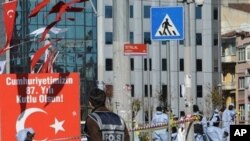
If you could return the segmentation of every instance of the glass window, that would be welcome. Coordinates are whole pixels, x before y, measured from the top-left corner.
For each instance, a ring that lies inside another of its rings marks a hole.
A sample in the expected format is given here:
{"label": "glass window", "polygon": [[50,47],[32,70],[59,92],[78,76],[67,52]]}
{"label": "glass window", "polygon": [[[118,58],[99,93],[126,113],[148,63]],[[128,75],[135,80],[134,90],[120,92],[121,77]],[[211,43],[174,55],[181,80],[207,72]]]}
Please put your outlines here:
{"label": "glass window", "polygon": [[197,96],[198,98],[202,98],[203,97],[202,90],[202,85],[197,85]]}
{"label": "glass window", "polygon": [[144,85],[144,93],[145,91],[144,96],[147,97],[148,97],[148,85]]}
{"label": "glass window", "polygon": [[244,89],[245,84],[245,80],[244,77],[239,77],[239,89]]}
{"label": "glass window", "polygon": [[196,61],[196,65],[197,71],[202,71],[202,59],[197,59]]}
{"label": "glass window", "polygon": [[[147,58],[145,58],[144,61],[144,70],[145,72],[148,68],[147,66],[148,66],[147,62]],[[151,71],[152,69],[152,60],[153,59],[149,58],[149,70]]]}
{"label": "glass window", "polygon": [[196,45],[202,45],[202,34],[200,33],[196,33]]}
{"label": "glass window", "polygon": [[164,58],[162,60],[162,71],[167,71],[167,60],[168,59]]}
{"label": "glass window", "polygon": [[132,58],[130,58],[130,68],[132,72],[134,69],[134,59]]}
{"label": "glass window", "polygon": [[162,85],[162,91],[161,92],[162,96],[162,100],[165,101],[166,98],[167,100],[168,92],[168,86],[166,85]]}
{"label": "glass window", "polygon": [[130,11],[129,15],[130,13],[130,18],[133,18],[134,12],[133,14],[134,9],[133,11],[133,5],[130,5],[130,7],[129,11],[130,9],[129,13]]}
{"label": "glass window", "polygon": [[250,46],[249,44],[246,48],[246,60],[249,61],[250,59]]}
{"label": "glass window", "polygon": [[196,6],[196,10],[195,13],[196,19],[201,19],[202,17],[202,7],[200,6]]}
{"label": "glass window", "polygon": [[144,32],[144,44],[151,44],[151,41],[150,32]]}
{"label": "glass window", "polygon": [[238,60],[241,61],[245,61],[245,48],[239,48],[238,51],[239,56],[238,54]]}
{"label": "glass window", "polygon": [[105,60],[105,67],[106,71],[112,71],[113,69],[113,64],[112,59],[108,58]]}
{"label": "glass window", "polygon": [[179,40],[179,44],[182,45],[184,45],[184,40]]}
{"label": "glass window", "polygon": [[105,6],[105,18],[112,18],[112,6]]}
{"label": "glass window", "polygon": [[216,8],[218,7],[214,8],[213,15],[214,20],[218,20],[218,8]]}
{"label": "glass window", "polygon": [[218,34],[214,34],[214,46],[217,46],[218,44]]}
{"label": "glass window", "polygon": [[180,71],[184,71],[184,59],[180,59],[179,62]]}
{"label": "glass window", "polygon": [[166,45],[167,43],[167,41],[162,41],[162,45]]}
{"label": "glass window", "polygon": [[112,44],[113,40],[113,36],[112,32],[105,32],[105,44],[106,44],[109,45],[107,44]]}
{"label": "glass window", "polygon": [[131,84],[131,97],[134,97],[135,95],[134,90],[134,86],[135,85]]}
{"label": "glass window", "polygon": [[129,36],[130,42],[130,43],[134,43],[134,32],[130,32]]}
{"label": "glass window", "polygon": [[144,6],[144,18],[150,18],[150,10],[151,6],[146,6],[148,5]]}

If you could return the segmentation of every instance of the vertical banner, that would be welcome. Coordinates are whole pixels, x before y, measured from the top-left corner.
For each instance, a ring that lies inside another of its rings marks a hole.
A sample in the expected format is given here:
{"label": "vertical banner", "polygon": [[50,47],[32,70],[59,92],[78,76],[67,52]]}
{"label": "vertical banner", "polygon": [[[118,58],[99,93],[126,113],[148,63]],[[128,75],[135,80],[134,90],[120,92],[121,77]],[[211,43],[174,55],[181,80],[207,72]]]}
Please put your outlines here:
{"label": "vertical banner", "polygon": [[1,101],[0,99],[1,130],[1,141],[15,141],[17,132],[25,128],[33,128],[36,134],[35,135],[34,140],[68,140],[72,139],[80,141],[80,105],[79,82],[79,73],[40,73],[38,74],[6,74],[0,75],[0,93]]}
{"label": "vertical banner", "polygon": [[[12,38],[13,29],[15,20],[16,10],[17,4],[17,0],[12,0],[14,1],[8,1],[10,2],[3,3],[3,10],[4,22],[6,33],[6,39],[7,37],[6,45],[10,45],[9,44]],[[6,47],[5,45],[4,49]]]}

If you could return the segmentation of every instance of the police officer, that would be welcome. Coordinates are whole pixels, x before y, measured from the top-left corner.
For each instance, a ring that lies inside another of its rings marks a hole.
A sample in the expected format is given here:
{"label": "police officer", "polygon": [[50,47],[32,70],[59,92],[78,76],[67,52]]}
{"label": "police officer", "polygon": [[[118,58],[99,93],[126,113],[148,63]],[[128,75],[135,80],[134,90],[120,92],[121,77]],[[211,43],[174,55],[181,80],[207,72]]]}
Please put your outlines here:
{"label": "police officer", "polygon": [[96,88],[95,88],[91,90],[90,95],[89,102],[91,107],[92,105],[93,109],[91,113],[87,116],[86,123],[84,130],[84,131],[87,135],[88,141],[130,141],[128,130],[124,121],[120,116],[108,110],[105,105],[106,95],[104,91],[100,89]]}

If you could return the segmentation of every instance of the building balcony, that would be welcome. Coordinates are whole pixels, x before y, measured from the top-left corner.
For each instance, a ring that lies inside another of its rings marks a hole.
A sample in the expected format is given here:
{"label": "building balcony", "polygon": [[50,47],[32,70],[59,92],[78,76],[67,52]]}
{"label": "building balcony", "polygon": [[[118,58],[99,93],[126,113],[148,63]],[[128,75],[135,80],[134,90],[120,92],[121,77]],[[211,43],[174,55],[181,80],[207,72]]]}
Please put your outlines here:
{"label": "building balcony", "polygon": [[236,89],[236,82],[234,81],[232,82],[222,82],[222,90],[232,90]]}
{"label": "building balcony", "polygon": [[221,62],[224,63],[230,63],[235,62],[236,64],[237,59],[236,55],[233,55],[229,56],[222,56],[221,58]]}

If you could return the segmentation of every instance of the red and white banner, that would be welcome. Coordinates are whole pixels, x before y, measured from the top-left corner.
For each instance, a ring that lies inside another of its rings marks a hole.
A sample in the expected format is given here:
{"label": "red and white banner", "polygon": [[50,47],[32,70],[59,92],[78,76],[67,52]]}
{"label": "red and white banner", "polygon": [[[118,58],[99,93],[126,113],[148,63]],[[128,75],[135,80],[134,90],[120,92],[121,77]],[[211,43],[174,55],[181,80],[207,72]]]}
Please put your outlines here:
{"label": "red and white banner", "polygon": [[18,1],[16,0],[12,0],[14,1],[8,1],[10,2],[3,3],[3,10],[4,22],[6,34],[6,43],[4,47],[5,49],[8,46],[12,38],[13,29],[15,21],[16,11],[17,3]]}
{"label": "red and white banner", "polygon": [[0,75],[0,104],[1,134],[0,141],[15,141],[17,132],[25,128],[32,127],[35,131],[35,135],[34,140],[62,140],[68,138],[74,138],[79,141],[80,141],[80,105],[79,82],[79,73],[55,73],[51,74],[45,73],[41,73],[37,74],[6,74]]}
{"label": "red and white banner", "polygon": [[125,44],[124,47],[124,55],[139,55],[137,56],[143,55],[147,55],[147,45],[145,44]]}

